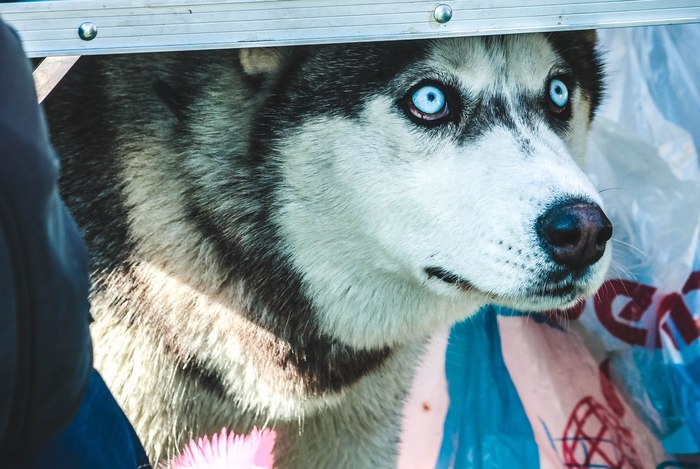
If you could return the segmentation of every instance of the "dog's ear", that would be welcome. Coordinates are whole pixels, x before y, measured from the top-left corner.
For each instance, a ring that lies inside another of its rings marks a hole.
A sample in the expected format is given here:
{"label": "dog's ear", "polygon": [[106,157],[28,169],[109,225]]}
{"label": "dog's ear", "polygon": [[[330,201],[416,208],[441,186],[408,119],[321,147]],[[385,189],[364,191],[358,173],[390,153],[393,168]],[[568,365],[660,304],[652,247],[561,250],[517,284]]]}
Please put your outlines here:
{"label": "dog's ear", "polygon": [[282,59],[282,54],[280,49],[276,48],[248,48],[239,50],[239,58],[243,71],[250,76],[263,76],[268,75],[277,71],[281,65]]}

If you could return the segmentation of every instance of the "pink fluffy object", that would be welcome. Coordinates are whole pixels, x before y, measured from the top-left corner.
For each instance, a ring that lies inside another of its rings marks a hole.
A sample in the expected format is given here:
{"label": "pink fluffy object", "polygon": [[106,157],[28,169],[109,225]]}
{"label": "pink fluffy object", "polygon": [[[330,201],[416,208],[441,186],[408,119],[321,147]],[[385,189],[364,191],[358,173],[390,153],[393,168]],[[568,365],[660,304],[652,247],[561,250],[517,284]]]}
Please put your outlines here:
{"label": "pink fluffy object", "polygon": [[275,440],[275,433],[268,429],[260,431],[255,427],[249,435],[238,435],[224,428],[221,433],[213,435],[210,440],[206,435],[196,440],[191,440],[182,453],[165,467],[172,469],[269,469],[273,469],[273,459],[272,452]]}

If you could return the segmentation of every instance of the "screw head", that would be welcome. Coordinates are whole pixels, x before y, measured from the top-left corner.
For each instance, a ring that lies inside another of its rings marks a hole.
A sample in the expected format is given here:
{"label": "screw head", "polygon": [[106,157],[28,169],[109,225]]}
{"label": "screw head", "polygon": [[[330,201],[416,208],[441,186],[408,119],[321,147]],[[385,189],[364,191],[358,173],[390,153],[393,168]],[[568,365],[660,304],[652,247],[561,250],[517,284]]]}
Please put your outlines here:
{"label": "screw head", "polygon": [[434,11],[434,17],[436,21],[441,24],[447,23],[452,17],[453,12],[451,7],[446,4],[439,4]]}
{"label": "screw head", "polygon": [[91,22],[84,22],[79,26],[78,30],[78,34],[80,38],[86,41],[89,41],[95,38],[97,35],[98,30],[95,24]]}

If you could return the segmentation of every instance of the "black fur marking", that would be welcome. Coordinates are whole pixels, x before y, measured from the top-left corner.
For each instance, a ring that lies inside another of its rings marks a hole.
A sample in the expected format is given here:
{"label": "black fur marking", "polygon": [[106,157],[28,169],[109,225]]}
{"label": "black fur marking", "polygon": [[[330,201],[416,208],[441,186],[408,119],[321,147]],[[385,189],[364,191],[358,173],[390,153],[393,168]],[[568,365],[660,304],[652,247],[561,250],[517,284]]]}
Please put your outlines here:
{"label": "black fur marking", "polygon": [[462,289],[467,291],[475,289],[474,285],[469,281],[451,272],[445,270],[439,267],[428,267],[424,269],[429,278],[436,278],[448,284],[455,285]]}
{"label": "black fur marking", "polygon": [[475,140],[482,136],[494,127],[499,125],[511,130],[516,130],[516,125],[510,112],[504,97],[496,95],[486,98],[482,97],[477,100],[471,108],[467,110],[467,116],[464,121],[464,127],[458,138],[459,144],[464,144]]}
{"label": "black fur marking", "polygon": [[534,154],[534,150],[531,142],[528,138],[521,135],[517,135],[516,139],[521,152],[526,158],[531,158]]}
{"label": "black fur marking", "polygon": [[200,363],[194,358],[190,358],[178,363],[176,368],[176,372],[181,375],[187,380],[193,380],[199,384],[204,390],[216,396],[222,400],[227,399],[227,395],[226,388],[219,374],[208,367]]}
{"label": "black fur marking", "polygon": [[184,120],[185,118],[184,108],[179,97],[177,95],[176,91],[167,83],[160,79],[156,79],[153,84],[153,87],[156,94],[168,108],[177,118],[179,120]]}
{"label": "black fur marking", "polygon": [[[317,46],[311,55],[310,48],[300,48],[288,64],[282,79],[278,81],[271,101],[267,107],[269,113],[260,120],[260,127],[276,122],[288,122],[315,115],[324,115],[356,118],[362,109],[362,103],[374,95],[389,91],[391,80],[411,64],[425,57],[427,42],[397,41],[377,46],[369,43]],[[332,87],[318,85],[332,83]]]}
{"label": "black fur marking", "polygon": [[[249,318],[265,329],[273,333],[278,339],[261,347],[259,341],[249,344],[249,351],[259,350],[258,364],[261,369],[270,369],[269,359],[273,356],[275,365],[284,371],[285,378],[300,382],[309,392],[318,393],[329,391],[338,391],[352,384],[383,363],[391,352],[388,348],[373,350],[356,350],[316,331],[313,308],[301,292],[303,288],[299,277],[290,267],[288,261],[280,255],[261,246],[258,250],[245,251],[226,237],[211,218],[190,199],[189,212],[201,232],[209,239],[214,241],[217,250],[232,273],[230,281],[242,281],[249,286],[255,299],[250,301]],[[276,236],[264,219],[259,219],[254,222],[261,230],[260,234],[268,239]],[[271,311],[276,318],[268,317]]]}

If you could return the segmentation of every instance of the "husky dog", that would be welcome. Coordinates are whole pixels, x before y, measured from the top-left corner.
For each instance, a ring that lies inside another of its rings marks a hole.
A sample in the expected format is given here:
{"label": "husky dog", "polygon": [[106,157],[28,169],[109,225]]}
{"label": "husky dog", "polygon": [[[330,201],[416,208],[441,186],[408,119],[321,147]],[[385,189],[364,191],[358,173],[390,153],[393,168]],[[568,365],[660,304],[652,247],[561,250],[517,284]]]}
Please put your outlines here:
{"label": "husky dog", "polygon": [[569,307],[599,286],[609,264],[612,227],[602,211],[599,194],[579,168],[590,122],[601,95],[601,69],[592,32],[563,33],[92,58],[84,58],[47,103],[55,144],[63,159],[63,193],[82,227],[92,252],[92,303],[96,364],[132,422],[154,461],[166,461],[191,437],[217,432],[224,426],[244,433],[257,424],[277,431],[276,462],[279,468],[387,468],[395,465],[402,406],[422,344],[430,334],[470,315],[489,302],[530,311]]}

